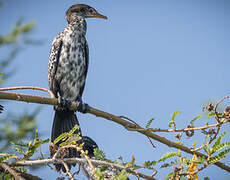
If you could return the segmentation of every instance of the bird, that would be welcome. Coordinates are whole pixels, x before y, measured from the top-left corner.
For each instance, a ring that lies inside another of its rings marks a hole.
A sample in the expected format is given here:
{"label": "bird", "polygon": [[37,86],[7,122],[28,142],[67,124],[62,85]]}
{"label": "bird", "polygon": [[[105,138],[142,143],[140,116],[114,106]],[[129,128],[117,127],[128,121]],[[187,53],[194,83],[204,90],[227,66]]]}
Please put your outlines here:
{"label": "bird", "polygon": [[[83,144],[83,150],[88,152],[87,156],[91,159],[96,159],[94,152],[96,148],[99,148],[95,141],[91,138],[87,136],[83,136],[82,138]],[[109,180],[113,179],[116,175],[120,173],[121,171],[112,167],[107,167],[107,169],[103,171],[104,176],[104,180]],[[89,163],[82,163],[80,166],[80,168],[83,173],[87,178],[89,180],[93,180],[95,179],[92,170],[88,164]],[[130,180],[129,177],[125,180]],[[95,168],[100,168],[96,166],[95,166]]]}
{"label": "bird", "polygon": [[[54,106],[55,113],[53,123],[51,135],[51,145],[50,149],[51,157],[53,156],[61,142],[56,143],[56,145],[52,144],[57,137],[61,134],[69,131],[76,125],[80,125],[76,115],[76,112],[70,109],[71,102],[76,102],[78,105],[78,111],[86,114],[88,105],[82,102],[82,95],[84,90],[88,68],[89,60],[89,51],[88,44],[85,37],[87,28],[86,18],[98,18],[107,19],[107,17],[99,13],[93,8],[87,5],[83,4],[74,4],[66,11],[66,15],[67,25],[53,40],[50,52],[48,67],[48,76],[49,88],[53,93],[56,98],[58,98],[59,106]],[[75,157],[80,157],[79,153],[74,149],[69,148],[67,154],[62,158]],[[55,165],[56,169],[65,171],[64,165]],[[77,129],[74,133],[79,133],[81,137],[81,129]]]}

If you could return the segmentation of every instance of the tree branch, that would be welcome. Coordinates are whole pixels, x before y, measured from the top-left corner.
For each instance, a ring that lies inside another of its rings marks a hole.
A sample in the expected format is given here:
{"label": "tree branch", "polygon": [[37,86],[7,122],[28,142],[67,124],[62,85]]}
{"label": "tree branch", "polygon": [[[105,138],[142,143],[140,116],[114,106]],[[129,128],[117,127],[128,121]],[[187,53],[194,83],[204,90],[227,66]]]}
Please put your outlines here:
{"label": "tree branch", "polygon": [[[33,166],[51,164],[62,164],[63,162],[72,164],[77,163],[88,163],[86,159],[80,158],[69,158],[65,159],[51,159],[33,160],[29,160],[25,161],[25,160],[14,162],[4,162],[9,166]],[[140,173],[127,167],[125,167],[121,165],[98,160],[90,159],[93,165],[98,166],[105,166],[115,168],[121,170],[125,169],[126,171],[127,172],[136,176],[138,176],[144,178],[148,180],[156,180],[154,177]]]}
{"label": "tree branch", "polygon": [[[92,114],[98,117],[102,117],[110,121],[112,121],[119,124],[125,128],[129,131],[136,131],[146,136],[162,143],[170,147],[173,147],[181,150],[192,155],[195,154],[199,156],[207,158],[207,156],[201,153],[192,151],[191,148],[189,148],[180,144],[176,143],[173,142],[163,137],[153,133],[150,130],[143,128],[136,123],[134,123],[130,121],[124,120],[124,118],[99,110],[89,106],[89,110],[88,113]],[[58,105],[58,100],[55,98],[50,98],[38,96],[28,95],[16,93],[0,92],[0,99],[14,100],[27,102],[28,103],[36,103],[54,105]],[[230,172],[230,167],[220,162],[216,162],[215,165],[229,172]],[[77,103],[73,102],[70,108],[74,110],[77,110]]]}

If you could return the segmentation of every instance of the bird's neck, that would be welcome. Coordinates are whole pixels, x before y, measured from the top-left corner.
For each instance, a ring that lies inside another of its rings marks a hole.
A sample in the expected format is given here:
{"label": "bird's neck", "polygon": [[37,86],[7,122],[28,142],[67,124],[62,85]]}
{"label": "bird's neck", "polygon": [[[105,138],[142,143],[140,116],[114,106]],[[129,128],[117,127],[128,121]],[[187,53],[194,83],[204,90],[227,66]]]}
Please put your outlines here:
{"label": "bird's neck", "polygon": [[68,23],[68,27],[72,29],[73,31],[77,31],[83,33],[84,35],[86,34],[87,26],[85,19],[81,17],[77,16],[76,16]]}

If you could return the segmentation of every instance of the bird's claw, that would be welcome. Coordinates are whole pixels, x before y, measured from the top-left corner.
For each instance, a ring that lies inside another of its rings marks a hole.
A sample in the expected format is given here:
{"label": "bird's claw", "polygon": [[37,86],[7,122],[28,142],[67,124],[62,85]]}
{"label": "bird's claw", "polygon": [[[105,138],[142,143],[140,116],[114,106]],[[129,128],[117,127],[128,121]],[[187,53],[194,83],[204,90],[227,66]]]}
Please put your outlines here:
{"label": "bird's claw", "polygon": [[78,111],[85,114],[86,113],[89,111],[89,105],[85,103],[84,103],[81,101],[77,102],[78,106],[77,107],[77,111]]}

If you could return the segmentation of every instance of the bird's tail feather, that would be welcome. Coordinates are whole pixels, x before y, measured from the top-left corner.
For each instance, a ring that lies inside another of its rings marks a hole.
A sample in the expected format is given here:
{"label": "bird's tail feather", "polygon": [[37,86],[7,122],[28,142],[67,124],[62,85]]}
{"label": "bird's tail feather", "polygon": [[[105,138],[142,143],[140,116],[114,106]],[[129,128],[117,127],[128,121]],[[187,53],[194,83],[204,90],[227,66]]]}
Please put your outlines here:
{"label": "bird's tail feather", "polygon": [[[68,110],[55,110],[55,114],[52,129],[51,138],[51,142],[55,142],[54,141],[57,137],[63,133],[68,132],[76,125],[79,125],[79,123],[76,115],[74,111]],[[64,156],[64,158],[79,157],[80,157],[80,154],[73,148],[69,148],[67,154],[69,155]],[[55,165],[56,169],[60,171],[61,169],[65,172],[66,171],[65,167],[61,164],[57,164]],[[78,128],[75,132],[75,134],[80,133],[81,136],[81,130],[79,129]],[[54,154],[54,152],[51,152],[51,158]],[[58,142],[56,145],[58,146],[61,142]],[[70,169],[71,167],[71,165],[67,165],[69,166]]]}

